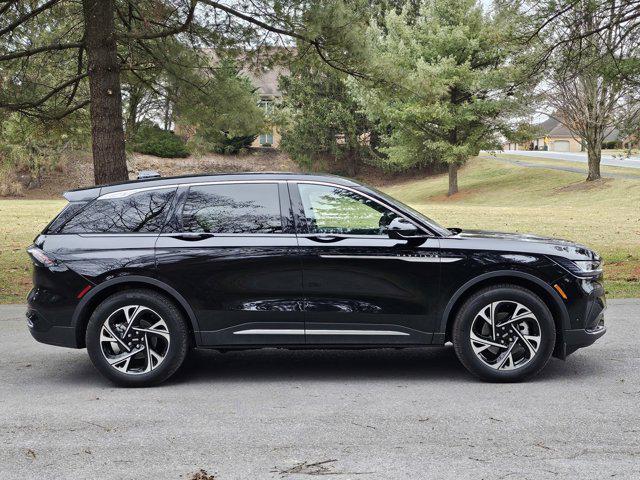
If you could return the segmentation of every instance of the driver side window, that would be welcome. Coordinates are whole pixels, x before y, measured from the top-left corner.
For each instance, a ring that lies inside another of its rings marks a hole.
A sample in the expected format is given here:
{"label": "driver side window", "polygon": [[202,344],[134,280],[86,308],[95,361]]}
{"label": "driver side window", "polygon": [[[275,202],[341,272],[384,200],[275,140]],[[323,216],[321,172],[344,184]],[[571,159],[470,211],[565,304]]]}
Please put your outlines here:
{"label": "driver side window", "polygon": [[366,235],[382,235],[384,228],[398,215],[375,202],[350,190],[332,186],[313,184],[306,184],[300,183],[298,186],[309,231],[314,234],[343,234]]}

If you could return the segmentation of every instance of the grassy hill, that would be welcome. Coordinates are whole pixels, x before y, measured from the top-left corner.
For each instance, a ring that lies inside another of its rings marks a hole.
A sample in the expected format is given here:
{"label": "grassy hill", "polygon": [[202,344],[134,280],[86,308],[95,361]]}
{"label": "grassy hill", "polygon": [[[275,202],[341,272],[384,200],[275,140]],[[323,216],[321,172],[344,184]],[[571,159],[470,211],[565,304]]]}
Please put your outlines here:
{"label": "grassy hill", "polygon": [[[528,168],[506,164],[494,159],[475,158],[460,171],[460,193],[450,198],[446,197],[447,179],[445,175],[387,185],[383,189],[444,225],[542,234],[575,240],[594,248],[604,256],[607,292],[613,297],[640,297],[640,179],[608,179],[588,184],[583,182],[585,175],[554,170]],[[0,200],[0,303],[23,302],[30,287],[30,268],[25,249],[37,234],[64,204],[64,200],[19,200]]]}
{"label": "grassy hill", "polygon": [[538,234],[559,237],[580,242],[595,249],[604,257],[608,294],[619,297],[640,297],[640,179],[606,179],[591,183],[584,182],[585,175],[554,170],[528,168],[506,164],[494,159],[475,158],[461,170],[459,178],[460,193],[450,198],[446,197],[447,185],[446,175],[388,186],[384,190],[414,207],[443,225]]}

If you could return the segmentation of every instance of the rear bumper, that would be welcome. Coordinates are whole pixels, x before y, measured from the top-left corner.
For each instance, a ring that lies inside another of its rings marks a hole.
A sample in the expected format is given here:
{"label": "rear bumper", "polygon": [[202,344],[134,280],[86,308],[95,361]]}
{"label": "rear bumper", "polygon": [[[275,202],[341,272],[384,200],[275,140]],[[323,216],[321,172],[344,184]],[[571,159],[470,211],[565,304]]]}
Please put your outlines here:
{"label": "rear bumper", "polygon": [[27,325],[32,336],[35,340],[41,343],[58,346],[72,348],[80,348],[77,343],[76,332],[74,327],[53,325],[43,316],[33,309],[28,309],[26,314],[27,320]]}

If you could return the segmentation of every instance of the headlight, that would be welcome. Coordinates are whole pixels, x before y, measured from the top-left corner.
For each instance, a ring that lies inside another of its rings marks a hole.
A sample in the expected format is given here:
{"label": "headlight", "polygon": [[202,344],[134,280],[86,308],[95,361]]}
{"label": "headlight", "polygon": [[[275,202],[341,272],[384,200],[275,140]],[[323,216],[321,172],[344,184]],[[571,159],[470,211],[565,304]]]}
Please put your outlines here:
{"label": "headlight", "polygon": [[593,260],[587,261],[572,261],[577,267],[581,273],[586,274],[590,276],[602,273],[601,265],[602,265],[601,261]]}
{"label": "headlight", "polygon": [[575,276],[582,277],[592,277],[600,275],[602,272],[602,260],[569,260],[563,257],[555,257],[552,259]]}

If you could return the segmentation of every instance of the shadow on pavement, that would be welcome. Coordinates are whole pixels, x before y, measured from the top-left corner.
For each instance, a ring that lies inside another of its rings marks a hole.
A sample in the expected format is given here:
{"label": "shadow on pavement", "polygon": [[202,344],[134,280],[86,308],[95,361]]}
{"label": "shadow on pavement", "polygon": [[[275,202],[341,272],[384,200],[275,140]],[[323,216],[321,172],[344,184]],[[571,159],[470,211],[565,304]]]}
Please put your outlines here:
{"label": "shadow on pavement", "polygon": [[[199,349],[193,352],[174,382],[223,381],[280,381],[284,380],[307,381],[333,381],[338,380],[359,381],[382,380],[426,380],[475,382],[479,381],[466,371],[457,358],[452,346],[408,349],[347,350],[305,350],[295,351],[275,349],[267,349],[221,353]],[[570,359],[566,362],[552,358],[546,368],[533,381],[555,380],[566,381],[575,376],[584,377],[603,373],[600,361],[585,355]]]}
{"label": "shadow on pavement", "polygon": [[417,349],[337,350],[300,350],[266,349],[221,353],[213,351],[199,350],[194,351],[176,381],[212,380],[240,380],[263,381],[286,380],[327,380],[418,379],[469,378],[467,374],[457,360],[452,347]]}
{"label": "shadow on pavement", "polygon": [[[409,380],[475,382],[479,381],[465,370],[458,360],[452,346],[402,349],[354,350],[304,350],[262,349],[221,353],[211,350],[195,350],[190,354],[181,370],[164,385],[171,385],[225,382],[332,381],[382,381]],[[565,362],[552,358],[544,370],[530,381],[534,382],[583,380],[605,374],[611,364],[586,352],[574,354]],[[93,367],[88,357],[81,358],[77,357],[62,368],[56,367],[55,362],[61,357],[57,356],[47,362],[48,373],[41,372],[49,383],[62,383],[75,385],[98,384],[111,385],[107,380],[103,379]]]}

